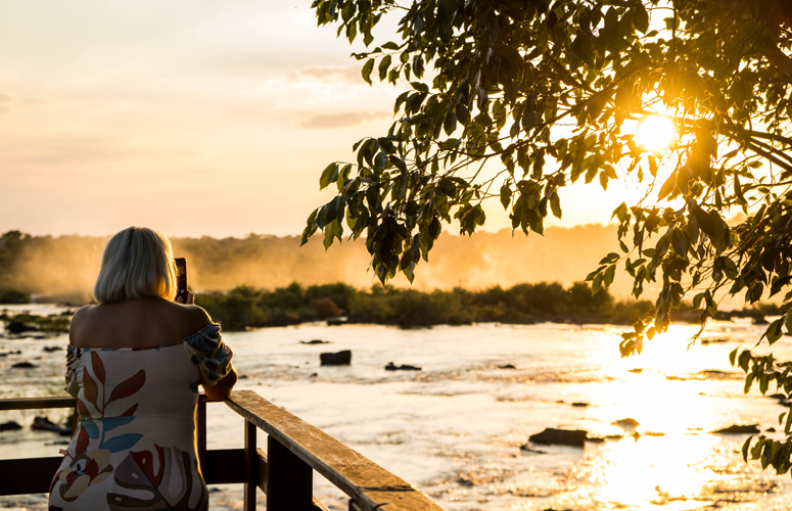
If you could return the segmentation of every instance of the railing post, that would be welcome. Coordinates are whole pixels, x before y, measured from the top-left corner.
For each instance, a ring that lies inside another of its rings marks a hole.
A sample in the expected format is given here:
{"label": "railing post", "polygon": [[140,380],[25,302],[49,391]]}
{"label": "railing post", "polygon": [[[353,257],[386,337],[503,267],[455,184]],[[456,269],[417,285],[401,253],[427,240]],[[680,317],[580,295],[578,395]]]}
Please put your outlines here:
{"label": "railing post", "polygon": [[197,409],[196,426],[196,438],[199,468],[202,474],[205,467],[206,439],[206,401],[199,400]]}
{"label": "railing post", "polygon": [[270,435],[268,439],[268,450],[267,454],[268,466],[267,489],[267,511],[313,511],[312,482],[313,469]]}
{"label": "railing post", "polygon": [[257,471],[258,462],[256,449],[257,435],[257,429],[255,425],[245,419],[245,435],[244,433],[245,445],[246,479],[244,486],[244,498],[243,509],[246,511],[255,511],[256,507]]}

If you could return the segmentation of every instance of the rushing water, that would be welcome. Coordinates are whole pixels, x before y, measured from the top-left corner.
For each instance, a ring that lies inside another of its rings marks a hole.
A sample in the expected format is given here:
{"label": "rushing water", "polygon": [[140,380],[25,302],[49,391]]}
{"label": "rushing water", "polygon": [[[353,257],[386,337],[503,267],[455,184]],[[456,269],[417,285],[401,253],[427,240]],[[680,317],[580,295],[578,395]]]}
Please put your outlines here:
{"label": "rushing water", "polygon": [[[621,328],[549,324],[522,326],[492,324],[412,330],[378,326],[329,327],[318,324],[226,334],[226,341],[236,352],[235,364],[243,378],[237,387],[251,389],[322,429],[428,493],[448,510],[657,510],[680,511],[695,509],[750,510],[787,510],[792,504],[789,475],[781,476],[744,463],[739,450],[747,435],[716,435],[708,432],[733,424],[759,424],[762,430],[778,426],[777,416],[786,409],[755,391],[744,396],[742,375],[729,366],[728,353],[738,345],[753,347],[763,328],[740,322],[710,324],[703,338],[717,342],[689,347],[687,340],[697,327],[673,326],[669,333],[649,343],[641,356],[620,360],[617,345]],[[21,350],[22,354],[0,357],[0,394],[4,397],[61,394],[64,351],[44,352],[44,346],[66,346],[66,335],[44,340],[0,340],[0,353]],[[25,430],[0,433],[0,458],[56,456],[62,439],[52,433],[29,430],[34,415],[46,413],[54,420],[65,420],[67,410],[0,412],[0,422],[15,420],[25,426]],[[209,406],[208,430],[209,448],[232,448],[242,446],[242,420],[220,403]],[[542,454],[519,449],[530,435],[548,427],[586,429],[593,437],[620,436],[579,448],[556,446],[532,446]],[[213,509],[241,508],[241,487],[223,485],[211,493]],[[346,509],[344,495],[318,476],[314,492],[334,509]],[[319,367],[319,352],[352,349],[353,359],[350,367]],[[0,507],[46,509],[44,496],[0,497]],[[792,338],[786,336],[773,347],[779,359],[792,359]],[[422,372],[387,372],[383,367],[389,362],[422,366]],[[638,420],[637,435],[611,423],[629,417]],[[32,369],[11,369],[12,364],[25,360],[38,366]],[[327,339],[331,345],[303,345],[299,341]],[[588,407],[571,406],[575,402],[590,403]],[[516,369],[498,368],[511,363]],[[766,433],[780,439],[783,433]]]}

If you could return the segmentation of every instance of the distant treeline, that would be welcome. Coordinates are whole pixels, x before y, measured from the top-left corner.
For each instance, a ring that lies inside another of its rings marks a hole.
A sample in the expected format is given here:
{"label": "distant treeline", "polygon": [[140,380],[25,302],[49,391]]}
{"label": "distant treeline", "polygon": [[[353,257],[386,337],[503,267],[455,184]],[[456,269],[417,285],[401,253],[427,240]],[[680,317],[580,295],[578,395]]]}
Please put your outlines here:
{"label": "distant treeline", "polygon": [[269,291],[245,286],[237,287],[226,293],[217,292],[196,295],[196,303],[202,306],[227,330],[239,330],[251,327],[280,326],[320,320],[331,320],[344,316],[349,323],[365,323],[406,326],[459,325],[484,322],[523,324],[552,321],[559,322],[614,324],[632,324],[653,309],[653,304],[647,300],[617,302],[605,289],[592,296],[590,287],[584,283],[576,283],[566,289],[557,283],[519,284],[506,289],[497,286],[481,291],[472,291],[459,288],[426,292],[389,286],[374,286],[369,290],[363,290],[341,283],[303,287],[296,282],[288,286]]}

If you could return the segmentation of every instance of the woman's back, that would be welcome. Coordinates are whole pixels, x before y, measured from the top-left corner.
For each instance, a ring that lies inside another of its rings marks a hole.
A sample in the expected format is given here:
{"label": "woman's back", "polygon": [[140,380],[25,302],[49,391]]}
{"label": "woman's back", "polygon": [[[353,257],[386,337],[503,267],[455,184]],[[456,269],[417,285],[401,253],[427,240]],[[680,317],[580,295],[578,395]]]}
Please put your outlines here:
{"label": "woman's back", "polygon": [[219,326],[209,322],[208,315],[198,307],[180,305],[158,299],[129,301],[86,308],[75,315],[68,356],[67,391],[77,398],[80,421],[51,488],[50,509],[99,510],[161,509],[202,510],[207,506],[206,488],[199,470],[194,445],[194,414],[200,383],[212,384],[231,372],[231,351],[222,342]]}
{"label": "woman's back", "polygon": [[83,307],[73,317],[70,332],[70,344],[76,347],[125,347],[136,348],[156,346],[180,340],[196,332],[211,322],[210,318],[202,308],[192,305],[183,305],[160,298],[149,298]]}

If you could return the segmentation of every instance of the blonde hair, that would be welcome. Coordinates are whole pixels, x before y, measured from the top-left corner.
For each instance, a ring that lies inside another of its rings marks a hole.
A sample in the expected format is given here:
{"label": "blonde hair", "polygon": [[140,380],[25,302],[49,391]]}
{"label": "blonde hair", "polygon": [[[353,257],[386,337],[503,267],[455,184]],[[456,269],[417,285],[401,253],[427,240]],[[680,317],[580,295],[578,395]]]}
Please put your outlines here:
{"label": "blonde hair", "polygon": [[105,248],[100,271],[94,289],[94,297],[97,303],[110,303],[146,297],[160,297],[171,300],[175,297],[177,290],[177,271],[170,241],[161,233],[152,229],[143,227],[130,227],[114,235],[108,242]]}

